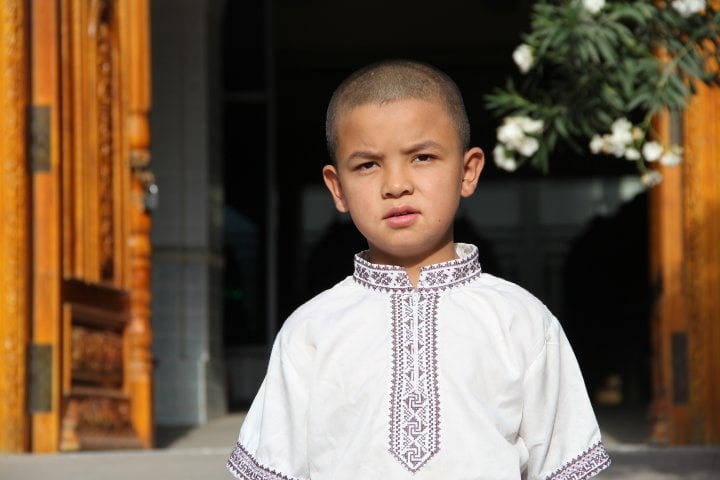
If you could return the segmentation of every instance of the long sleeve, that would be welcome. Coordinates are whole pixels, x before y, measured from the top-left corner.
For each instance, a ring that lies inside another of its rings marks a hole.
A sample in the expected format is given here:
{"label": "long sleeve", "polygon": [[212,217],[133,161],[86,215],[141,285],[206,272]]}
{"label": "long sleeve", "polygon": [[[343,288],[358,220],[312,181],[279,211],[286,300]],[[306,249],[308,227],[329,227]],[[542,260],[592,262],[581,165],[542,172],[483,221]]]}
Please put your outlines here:
{"label": "long sleeve", "polygon": [[584,382],[575,356],[557,320],[548,313],[544,341],[539,347],[539,351],[526,371],[524,386],[525,395],[520,436],[529,452],[526,479],[563,480],[567,479],[580,480],[591,478],[609,466],[610,460],[601,442],[599,428],[587,394]]}
{"label": "long sleeve", "polygon": [[240,432],[237,444],[230,457],[227,466],[231,473],[238,479],[267,480],[301,480],[310,478],[308,466],[307,449],[307,420],[309,380],[311,376],[310,364],[311,360],[307,346],[296,340],[290,341],[289,328],[280,333],[274,345],[266,376],[249,410]]}

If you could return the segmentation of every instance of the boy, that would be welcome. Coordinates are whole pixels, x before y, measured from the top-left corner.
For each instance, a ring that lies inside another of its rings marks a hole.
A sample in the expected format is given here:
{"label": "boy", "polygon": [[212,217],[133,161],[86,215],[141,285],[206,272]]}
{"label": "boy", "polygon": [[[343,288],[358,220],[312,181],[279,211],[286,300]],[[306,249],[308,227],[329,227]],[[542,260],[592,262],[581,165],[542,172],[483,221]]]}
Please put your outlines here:
{"label": "boy", "polygon": [[386,479],[588,479],[610,465],[576,360],[557,320],[537,299],[518,286],[481,272],[476,247],[453,242],[452,223],[460,198],[473,194],[485,159],[481,149],[469,147],[469,126],[461,96],[452,80],[432,67],[408,61],[392,61],[372,65],[353,74],[336,90],[329,105],[326,124],[328,148],[335,161],[323,168],[323,177],[339,212],[348,212],[368,243],[368,250],[356,255],[354,274],[298,308],[285,323],[276,339],[265,379],[249,411],[227,466],[240,479],[357,480]]}

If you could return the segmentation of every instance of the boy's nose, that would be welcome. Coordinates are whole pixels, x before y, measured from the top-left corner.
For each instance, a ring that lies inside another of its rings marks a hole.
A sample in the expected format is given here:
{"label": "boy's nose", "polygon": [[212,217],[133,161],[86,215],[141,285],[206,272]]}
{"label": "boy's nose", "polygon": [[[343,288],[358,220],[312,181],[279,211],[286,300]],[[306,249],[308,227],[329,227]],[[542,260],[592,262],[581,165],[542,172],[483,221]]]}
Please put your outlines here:
{"label": "boy's nose", "polygon": [[395,198],[412,193],[413,189],[412,183],[408,175],[398,169],[394,171],[387,171],[383,183],[382,194],[383,198]]}

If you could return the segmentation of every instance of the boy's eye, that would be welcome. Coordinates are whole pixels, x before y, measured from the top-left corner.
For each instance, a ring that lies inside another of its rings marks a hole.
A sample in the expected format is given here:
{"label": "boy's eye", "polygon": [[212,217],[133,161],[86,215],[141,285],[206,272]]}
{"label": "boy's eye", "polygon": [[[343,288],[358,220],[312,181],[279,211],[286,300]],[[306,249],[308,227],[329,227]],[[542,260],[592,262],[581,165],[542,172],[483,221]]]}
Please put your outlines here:
{"label": "boy's eye", "polygon": [[375,162],[366,162],[364,163],[358,164],[356,168],[359,170],[367,170],[372,168],[376,165]]}
{"label": "boy's eye", "polygon": [[414,160],[416,160],[420,162],[424,162],[432,160],[434,158],[432,155],[428,154],[419,154],[414,157]]}

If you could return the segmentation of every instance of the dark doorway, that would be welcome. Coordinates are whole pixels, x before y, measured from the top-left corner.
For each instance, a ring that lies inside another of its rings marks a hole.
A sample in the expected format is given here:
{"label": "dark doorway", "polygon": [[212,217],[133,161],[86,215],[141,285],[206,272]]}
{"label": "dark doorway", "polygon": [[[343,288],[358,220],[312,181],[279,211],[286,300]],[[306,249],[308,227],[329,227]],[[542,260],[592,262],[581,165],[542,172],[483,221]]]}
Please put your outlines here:
{"label": "dark doorway", "polygon": [[[364,247],[364,242],[348,222],[336,219],[327,196],[328,213],[310,235],[308,226],[321,212],[308,206],[308,199],[322,196],[321,169],[328,160],[324,136],[324,113],[332,91],[345,76],[365,64],[385,58],[410,58],[435,64],[455,79],[463,93],[472,128],[472,142],[490,153],[494,145],[497,122],[484,108],[483,96],[516,71],[511,56],[528,24],[531,1],[487,2],[448,1],[439,9],[437,2],[382,2],[378,0],[340,4],[329,1],[255,0],[251,2],[228,2],[224,23],[225,107],[225,202],[243,233],[228,229],[226,261],[225,350],[245,353],[245,363],[233,370],[258,382],[264,371],[264,356],[277,326],[303,301],[352,272],[352,254]],[[562,322],[573,344],[592,392],[597,389],[615,369],[622,376],[623,400],[645,405],[648,398],[648,355],[647,202],[642,195],[609,218],[598,218],[577,240],[567,261]],[[551,174],[566,180],[593,177],[613,178],[633,172],[628,163],[593,157],[579,161],[577,152],[559,152]],[[516,279],[495,260],[503,246],[483,241],[486,232],[470,224],[465,238],[485,244],[487,271]],[[480,183],[508,179],[510,175],[495,168],[490,157]],[[539,179],[537,172],[527,170],[513,174],[512,178]],[[267,290],[268,276],[277,276],[272,299]],[[267,327],[272,308],[276,310],[277,324]],[[618,368],[610,368],[609,356],[618,360]],[[503,209],[503,205],[486,205],[482,208]],[[244,243],[237,239],[244,234],[249,240]],[[267,194],[274,187],[276,197]]]}
{"label": "dark doorway", "polygon": [[649,283],[648,234],[648,194],[642,193],[624,205],[613,216],[596,218],[587,227],[583,234],[575,240],[568,255],[565,272],[565,317],[563,324],[581,365],[589,392],[596,404],[639,406],[647,405],[650,399],[650,342],[649,319],[652,297]]}

